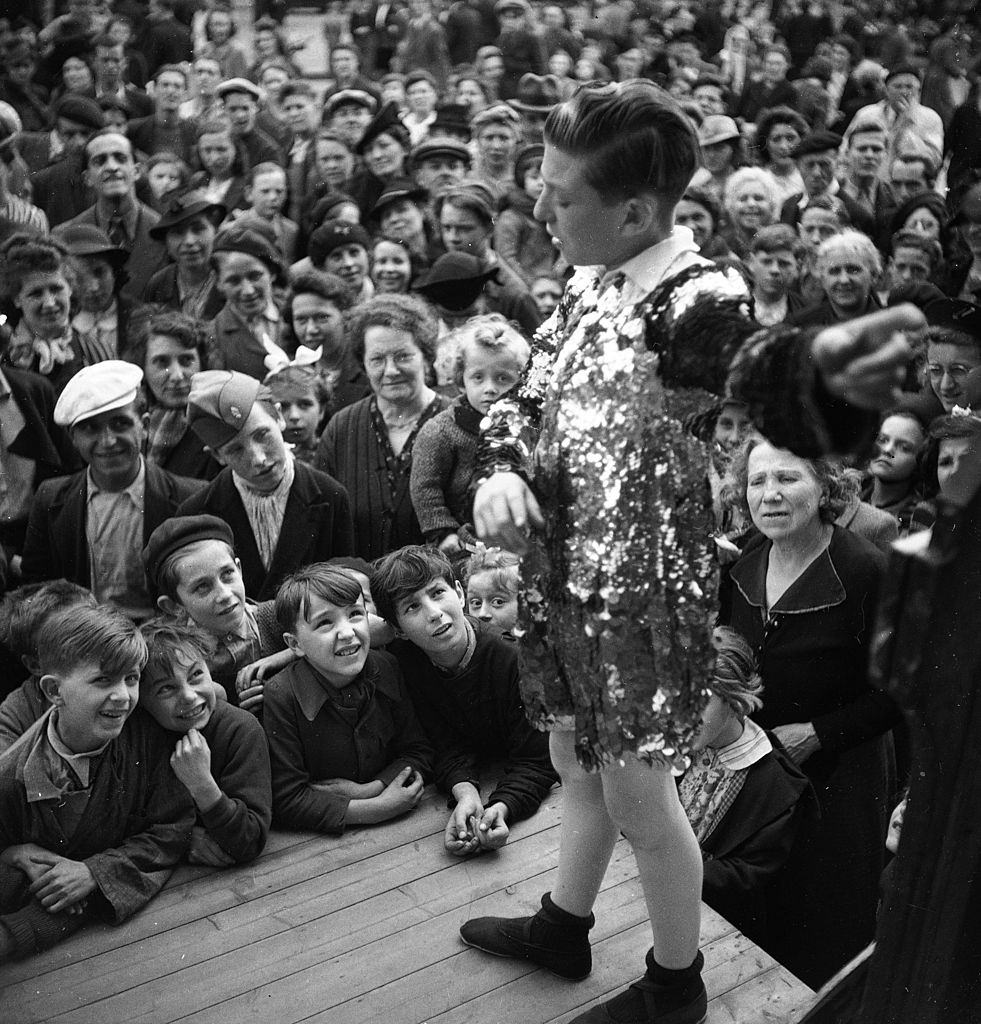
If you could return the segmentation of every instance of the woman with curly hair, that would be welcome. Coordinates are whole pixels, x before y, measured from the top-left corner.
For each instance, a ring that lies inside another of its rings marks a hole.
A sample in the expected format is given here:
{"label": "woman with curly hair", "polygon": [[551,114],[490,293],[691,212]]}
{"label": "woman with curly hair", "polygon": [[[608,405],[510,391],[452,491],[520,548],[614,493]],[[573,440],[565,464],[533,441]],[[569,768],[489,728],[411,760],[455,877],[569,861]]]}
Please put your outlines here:
{"label": "woman with curly hair", "polygon": [[104,352],[91,349],[72,324],[76,279],[67,248],[54,239],[18,234],[10,238],[0,252],[0,292],[6,316],[15,323],[9,346],[2,356],[3,362],[18,368],[33,371],[47,378],[59,393],[77,371],[106,357]]}
{"label": "woman with curly hair", "polygon": [[373,394],[339,411],[327,425],[320,442],[316,467],[337,479],[349,491],[354,518],[355,554],[370,561],[403,545],[423,543],[423,536],[411,499],[409,486],[414,443],[421,427],[446,407],[448,401],[431,388],[438,330],[436,318],[421,299],[409,295],[387,294],[375,296],[352,309],[347,317],[347,341],[350,352],[363,367]]}
{"label": "woman with curly hair", "polygon": [[783,900],[783,912],[772,916],[766,948],[806,983],[819,984],[871,941],[874,932],[878,879],[882,869],[882,841],[891,807],[894,761],[890,731],[899,715],[890,698],[869,686],[866,671],[878,584],[886,557],[864,538],[833,524],[844,507],[844,472],[823,459],[804,459],[756,437],[749,440],[733,464],[725,494],[748,515],[759,532],[732,567],[721,619],[746,638],[756,652],[765,693],[763,707],[753,716],[760,726],[772,732],[810,780],[818,795],[822,818],[806,824],[773,892],[776,907]]}
{"label": "woman with curly hair", "polygon": [[188,428],[185,415],[192,375],[208,368],[207,351],[207,335],[201,322],[182,313],[170,310],[157,313],[144,320],[128,358],[143,369],[149,413],[145,454],[147,461],[180,476],[204,480],[214,479],[221,468],[196,433]]}

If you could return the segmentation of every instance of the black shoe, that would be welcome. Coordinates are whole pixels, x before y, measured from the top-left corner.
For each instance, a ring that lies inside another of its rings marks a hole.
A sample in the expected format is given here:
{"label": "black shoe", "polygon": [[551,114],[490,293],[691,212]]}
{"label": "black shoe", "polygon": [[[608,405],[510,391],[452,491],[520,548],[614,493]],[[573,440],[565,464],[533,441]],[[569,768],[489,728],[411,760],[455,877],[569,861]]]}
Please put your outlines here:
{"label": "black shoe", "polygon": [[[573,1020],[570,1024],[704,1024],[707,1013],[707,997],[700,973],[704,961],[700,951],[691,966],[684,970],[667,972],[657,966],[650,952],[647,957],[648,969],[644,977],[610,1000],[591,1008]],[[668,984],[663,979],[665,975],[672,976]]]}
{"label": "black shoe", "polygon": [[594,915],[584,918],[565,912],[552,903],[550,894],[546,893],[542,898],[542,909],[532,917],[514,918],[484,917],[468,921],[459,930],[465,944],[497,956],[530,960],[559,976],[571,980],[582,980],[590,973],[592,964],[588,933],[594,923]]}

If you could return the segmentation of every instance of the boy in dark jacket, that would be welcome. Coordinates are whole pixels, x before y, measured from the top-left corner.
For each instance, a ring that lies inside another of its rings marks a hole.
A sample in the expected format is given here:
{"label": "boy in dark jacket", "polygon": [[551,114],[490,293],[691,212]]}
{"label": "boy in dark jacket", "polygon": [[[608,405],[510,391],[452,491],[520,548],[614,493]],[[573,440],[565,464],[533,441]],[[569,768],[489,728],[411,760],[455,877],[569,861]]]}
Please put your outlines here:
{"label": "boy in dark jacket", "polygon": [[125,921],[161,889],[187,847],[194,816],[190,799],[175,779],[168,763],[169,743],[156,725],[143,716],[130,717],[138,699],[140,673],[147,656],[145,643],[133,623],[107,608],[71,608],[47,626],[40,654],[41,687],[53,707],[0,757],[0,961],[46,949],[93,920]]}
{"label": "boy in dark jacket", "polygon": [[149,652],[141,683],[140,704],[165,731],[180,735],[170,759],[171,766],[196,805],[198,822],[193,829],[188,860],[221,868],[251,861],[263,851],[273,814],[269,758],[262,727],[251,713],[219,699],[207,663],[215,641],[191,624],[180,624],[159,618],[144,625],[141,630]]}
{"label": "boy in dark jacket", "polygon": [[271,755],[275,821],[281,826],[341,834],[347,825],[378,823],[410,811],[418,805],[432,762],[432,750],[415,715],[398,665],[388,653],[370,650],[370,626],[361,585],[343,568],[314,563],[288,578],[276,598],[276,613],[285,638],[298,659],[265,686],[263,722]]}
{"label": "boy in dark jacket", "polygon": [[[460,856],[505,845],[509,832],[509,823],[533,815],[557,779],[549,757],[547,738],[528,724],[519,693],[516,646],[464,615],[464,594],[445,555],[428,548],[410,545],[381,558],[374,564],[371,583],[379,612],[395,627],[398,639],[389,646],[402,666],[423,726],[436,747],[436,781],[439,788],[450,795],[455,806],[445,829],[445,846],[451,852]],[[500,765],[501,775],[486,803],[481,798],[478,764]]]}

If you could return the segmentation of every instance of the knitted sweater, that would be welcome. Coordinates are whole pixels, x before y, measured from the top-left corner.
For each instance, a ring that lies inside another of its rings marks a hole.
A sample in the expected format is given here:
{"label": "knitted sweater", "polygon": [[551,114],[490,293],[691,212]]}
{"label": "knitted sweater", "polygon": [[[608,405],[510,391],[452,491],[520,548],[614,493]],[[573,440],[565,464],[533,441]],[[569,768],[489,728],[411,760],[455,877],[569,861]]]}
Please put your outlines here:
{"label": "knitted sweater", "polygon": [[449,408],[430,419],[420,430],[415,442],[410,480],[411,500],[425,540],[430,543],[437,543],[446,535],[457,530],[471,519],[470,486],[474,471],[479,440],[479,426],[483,416],[470,405],[465,395],[460,395]]}
{"label": "knitted sweater", "polygon": [[436,786],[449,794],[455,784],[469,782],[480,789],[479,765],[500,767],[501,775],[485,803],[503,802],[507,807],[509,822],[532,816],[558,778],[550,762],[547,735],[532,728],[525,715],[518,687],[517,645],[485,630],[479,622],[470,620],[477,633],[476,649],[468,666],[459,674],[445,672],[434,665],[423,651],[408,641],[394,641],[389,648],[401,665],[422,725],[436,748]]}

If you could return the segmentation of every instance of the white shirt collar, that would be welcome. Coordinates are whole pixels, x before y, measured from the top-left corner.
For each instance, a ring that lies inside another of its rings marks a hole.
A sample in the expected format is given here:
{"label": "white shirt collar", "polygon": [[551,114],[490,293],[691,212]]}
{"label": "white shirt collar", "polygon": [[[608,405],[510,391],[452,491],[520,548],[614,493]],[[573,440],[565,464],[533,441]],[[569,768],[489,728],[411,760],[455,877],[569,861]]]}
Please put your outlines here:
{"label": "white shirt collar", "polygon": [[622,272],[633,286],[643,295],[647,295],[668,276],[669,272],[676,273],[685,267],[701,260],[690,228],[676,225],[668,237],[637,254],[618,267],[608,269],[601,282],[601,288],[614,273]]}
{"label": "white shirt collar", "polygon": [[748,717],[744,722],[743,731],[738,739],[724,747],[715,749],[716,758],[719,765],[732,770],[748,769],[772,750],[772,744],[764,731]]}

